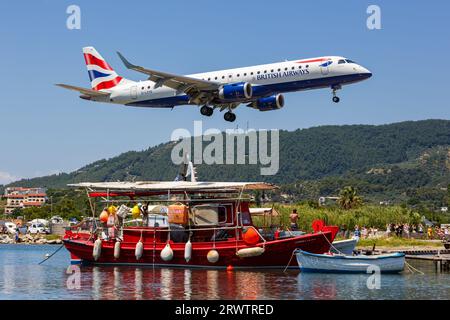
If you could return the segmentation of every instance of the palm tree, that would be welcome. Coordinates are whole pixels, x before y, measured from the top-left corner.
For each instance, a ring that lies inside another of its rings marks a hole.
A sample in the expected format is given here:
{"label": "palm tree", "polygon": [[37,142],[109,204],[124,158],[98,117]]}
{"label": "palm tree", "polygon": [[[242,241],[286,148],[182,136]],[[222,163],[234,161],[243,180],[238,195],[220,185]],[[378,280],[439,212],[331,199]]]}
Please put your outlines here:
{"label": "palm tree", "polygon": [[338,202],[341,207],[346,210],[351,209],[357,207],[361,205],[363,201],[361,197],[357,195],[357,192],[355,188],[351,186],[345,186],[340,192],[340,196]]}

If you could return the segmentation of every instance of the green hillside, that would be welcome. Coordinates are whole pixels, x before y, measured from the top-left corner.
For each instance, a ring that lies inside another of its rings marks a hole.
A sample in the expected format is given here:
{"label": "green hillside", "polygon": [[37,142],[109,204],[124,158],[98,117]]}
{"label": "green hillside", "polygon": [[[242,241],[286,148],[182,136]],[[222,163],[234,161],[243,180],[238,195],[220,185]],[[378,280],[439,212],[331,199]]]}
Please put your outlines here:
{"label": "green hillside", "polygon": [[[276,176],[260,176],[260,165],[196,165],[199,180],[234,181],[248,180],[273,182],[284,186],[283,190],[297,199],[311,196],[334,194],[342,185],[351,184],[357,186],[362,194],[374,200],[408,200],[413,192],[440,193],[450,182],[450,120],[426,120],[415,122],[411,121],[378,126],[366,125],[324,126],[280,132],[280,168]],[[103,159],[88,165],[74,172],[20,181],[13,184],[23,186],[44,186],[54,188],[64,188],[68,183],[86,181],[147,180],[173,180],[178,169],[170,160],[173,143],[166,143],[141,151],[131,151],[110,159]]]}

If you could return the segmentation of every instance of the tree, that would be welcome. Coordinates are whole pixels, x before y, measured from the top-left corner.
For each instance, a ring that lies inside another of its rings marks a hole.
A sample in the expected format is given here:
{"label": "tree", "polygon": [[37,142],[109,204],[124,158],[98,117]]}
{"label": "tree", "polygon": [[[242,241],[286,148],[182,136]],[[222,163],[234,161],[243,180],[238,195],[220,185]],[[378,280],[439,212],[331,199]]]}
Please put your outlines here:
{"label": "tree", "polygon": [[363,201],[361,197],[357,195],[357,192],[355,188],[351,186],[345,186],[340,192],[340,196],[338,200],[339,205],[344,209],[346,210],[350,209],[355,208],[361,205]]}

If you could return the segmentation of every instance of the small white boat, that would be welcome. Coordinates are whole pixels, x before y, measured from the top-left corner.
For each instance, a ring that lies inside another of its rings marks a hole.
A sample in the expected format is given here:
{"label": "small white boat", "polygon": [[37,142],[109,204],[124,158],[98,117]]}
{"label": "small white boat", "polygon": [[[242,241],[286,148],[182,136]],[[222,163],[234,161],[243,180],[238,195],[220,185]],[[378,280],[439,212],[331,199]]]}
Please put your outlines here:
{"label": "small white boat", "polygon": [[[364,256],[366,255],[351,256],[336,254],[332,255],[326,254],[315,254],[300,250],[295,251],[298,264],[302,272],[344,273],[371,273],[378,267],[381,273],[397,273],[402,271],[405,263],[405,253],[398,253]],[[369,269],[370,266],[374,266],[373,269]]]}
{"label": "small white boat", "polygon": [[332,245],[330,249],[331,252],[336,254],[340,254],[341,253],[347,255],[352,255],[352,254],[355,249],[358,239],[347,239],[345,240],[333,241]]}

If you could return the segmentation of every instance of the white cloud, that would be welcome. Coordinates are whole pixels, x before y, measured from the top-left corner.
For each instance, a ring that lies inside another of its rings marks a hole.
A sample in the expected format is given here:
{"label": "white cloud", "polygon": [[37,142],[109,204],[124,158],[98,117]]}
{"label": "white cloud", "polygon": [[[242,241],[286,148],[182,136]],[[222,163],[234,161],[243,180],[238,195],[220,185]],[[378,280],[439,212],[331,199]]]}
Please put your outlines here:
{"label": "white cloud", "polygon": [[0,184],[6,184],[10,183],[19,179],[19,178],[16,177],[6,172],[4,172],[0,171]]}

